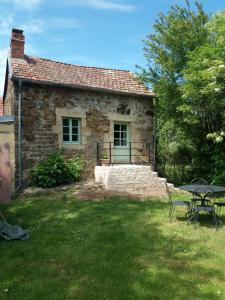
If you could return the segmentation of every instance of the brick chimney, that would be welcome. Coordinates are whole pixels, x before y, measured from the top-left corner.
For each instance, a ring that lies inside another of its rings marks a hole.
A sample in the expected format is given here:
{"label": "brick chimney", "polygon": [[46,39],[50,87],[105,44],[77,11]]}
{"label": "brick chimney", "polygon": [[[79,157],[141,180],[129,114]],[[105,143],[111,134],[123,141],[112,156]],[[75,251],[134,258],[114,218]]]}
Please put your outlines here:
{"label": "brick chimney", "polygon": [[11,42],[11,57],[16,58],[24,58],[24,50],[25,38],[23,34],[23,30],[16,29],[12,29]]}

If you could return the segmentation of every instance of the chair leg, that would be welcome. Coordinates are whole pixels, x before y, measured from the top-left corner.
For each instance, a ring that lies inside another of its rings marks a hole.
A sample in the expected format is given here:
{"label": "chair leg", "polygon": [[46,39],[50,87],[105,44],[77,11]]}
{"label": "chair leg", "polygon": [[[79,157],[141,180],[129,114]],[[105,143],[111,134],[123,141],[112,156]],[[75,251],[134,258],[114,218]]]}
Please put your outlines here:
{"label": "chair leg", "polygon": [[219,208],[220,207],[216,206],[216,214],[219,214]]}
{"label": "chair leg", "polygon": [[169,218],[171,224],[172,220],[175,208],[174,205],[171,205],[169,213]]}
{"label": "chair leg", "polygon": [[187,224],[193,219],[194,215],[194,211],[192,210],[188,211],[185,215],[186,221],[187,219]]}
{"label": "chair leg", "polygon": [[194,219],[195,217],[196,212],[193,208],[193,206],[190,211],[186,213],[187,223],[188,223]]}
{"label": "chair leg", "polygon": [[170,205],[168,217],[170,219],[171,218],[172,206],[173,205]]}
{"label": "chair leg", "polygon": [[220,218],[220,213],[221,207],[218,208],[220,208],[219,213],[214,212],[217,223],[217,225],[222,224],[223,224]]}
{"label": "chair leg", "polygon": [[212,215],[214,225],[217,227],[217,218],[214,211],[213,213],[212,211],[211,215]]}
{"label": "chair leg", "polygon": [[192,211],[192,206],[191,205],[187,205],[187,213],[191,213]]}
{"label": "chair leg", "polygon": [[198,221],[198,216],[199,212],[197,211],[196,210],[194,217],[194,222],[195,224],[194,225],[196,229]]}

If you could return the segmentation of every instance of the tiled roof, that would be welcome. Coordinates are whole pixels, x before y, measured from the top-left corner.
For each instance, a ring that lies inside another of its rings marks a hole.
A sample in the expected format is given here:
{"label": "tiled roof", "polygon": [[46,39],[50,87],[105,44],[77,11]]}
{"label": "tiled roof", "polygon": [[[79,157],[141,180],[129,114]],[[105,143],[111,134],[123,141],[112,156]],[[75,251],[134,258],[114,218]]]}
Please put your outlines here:
{"label": "tiled roof", "polygon": [[0,116],[3,116],[3,99],[4,98],[0,97]]}
{"label": "tiled roof", "polygon": [[27,56],[23,59],[11,58],[11,73],[13,79],[23,79],[29,81],[33,81],[50,84],[64,85],[74,87],[109,91],[113,92],[147,96],[155,96],[151,91],[147,90],[145,86],[139,82],[133,73],[128,71],[102,68],[88,67],[62,63],[46,59]]}

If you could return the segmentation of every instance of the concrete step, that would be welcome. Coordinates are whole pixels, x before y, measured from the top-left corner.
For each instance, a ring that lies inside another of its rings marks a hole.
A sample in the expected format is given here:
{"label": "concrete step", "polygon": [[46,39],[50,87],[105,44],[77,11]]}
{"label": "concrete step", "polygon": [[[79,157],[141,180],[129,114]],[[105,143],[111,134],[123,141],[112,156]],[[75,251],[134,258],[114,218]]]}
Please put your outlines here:
{"label": "concrete step", "polygon": [[153,172],[150,166],[132,165],[118,165],[114,166],[95,166],[95,180],[100,183],[104,185],[105,189],[113,191],[123,191],[130,192],[135,191],[135,192],[139,191],[143,191],[148,192],[151,194],[166,194],[166,188],[165,184],[167,179],[158,177],[157,172]]}
{"label": "concrete step", "polygon": [[167,183],[167,185],[169,188],[170,189],[175,189],[174,184],[172,183]]}

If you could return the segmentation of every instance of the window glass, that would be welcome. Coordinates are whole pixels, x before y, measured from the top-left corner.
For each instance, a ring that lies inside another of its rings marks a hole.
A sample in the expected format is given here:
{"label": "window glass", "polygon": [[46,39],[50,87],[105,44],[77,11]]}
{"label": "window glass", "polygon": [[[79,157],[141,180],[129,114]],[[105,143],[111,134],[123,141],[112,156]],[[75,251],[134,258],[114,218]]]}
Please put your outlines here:
{"label": "window glass", "polygon": [[127,132],[121,132],[121,139],[127,139]]}
{"label": "window glass", "polygon": [[79,136],[77,135],[72,135],[72,141],[74,142],[78,142],[79,140]]}
{"label": "window glass", "polygon": [[68,134],[69,136],[69,127],[63,127],[63,134]]}
{"label": "window glass", "polygon": [[127,140],[125,139],[121,139],[121,146],[127,146]]}
{"label": "window glass", "polygon": [[115,132],[114,134],[114,138],[117,139],[121,138],[120,137],[120,132]]}
{"label": "window glass", "polygon": [[74,127],[78,127],[78,119],[72,119],[72,126]]}
{"label": "window glass", "polygon": [[63,138],[63,143],[68,143],[66,144],[73,143],[79,144],[80,142],[80,119],[70,118],[63,118],[63,124],[62,128]]}
{"label": "window glass", "polygon": [[114,131],[118,131],[116,132],[120,131],[120,125],[118,124],[114,124]]}
{"label": "window glass", "polygon": [[121,131],[127,131],[127,125],[125,124],[121,124]]}
{"label": "window glass", "polygon": [[72,134],[74,134],[78,135],[78,129],[80,128],[76,127],[73,127],[72,130]]}
{"label": "window glass", "polygon": [[69,126],[69,119],[63,119],[63,126]]}
{"label": "window glass", "polygon": [[127,133],[128,127],[127,129],[127,124],[114,124],[114,145],[117,146],[127,146]]}
{"label": "window glass", "polygon": [[68,142],[69,142],[69,135],[63,134],[63,141]]}

